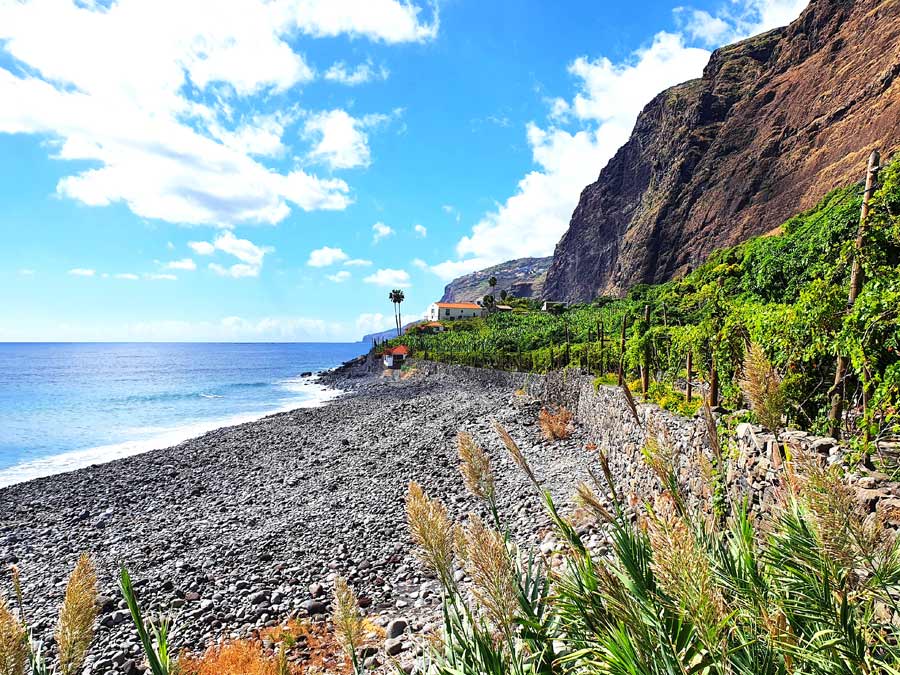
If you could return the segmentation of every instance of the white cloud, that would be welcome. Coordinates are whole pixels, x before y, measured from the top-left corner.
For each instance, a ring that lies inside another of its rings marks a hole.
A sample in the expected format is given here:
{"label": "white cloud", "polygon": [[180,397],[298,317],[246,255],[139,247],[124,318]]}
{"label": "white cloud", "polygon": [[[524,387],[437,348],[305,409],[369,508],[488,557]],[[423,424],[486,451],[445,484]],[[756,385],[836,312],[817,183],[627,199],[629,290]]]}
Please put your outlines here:
{"label": "white cloud", "polygon": [[428,263],[423,260],[419,258],[415,258],[410,262],[413,266],[419,269],[424,270],[428,268]]}
{"label": "white cloud", "polygon": [[94,269],[80,268],[76,268],[69,270],[68,274],[73,276],[86,277],[91,277],[95,276],[96,272]]}
{"label": "white cloud", "polygon": [[173,270],[192,271],[196,270],[196,264],[192,259],[188,258],[169,262],[164,265],[165,269]]}
{"label": "white cloud", "polygon": [[339,108],[310,115],[305,122],[303,132],[304,137],[314,142],[312,150],[307,155],[311,161],[323,163],[332,169],[348,169],[370,166],[371,156],[366,129],[373,128],[389,120],[391,116],[375,114],[357,118]]}
{"label": "white cloud", "polygon": [[389,71],[385,66],[375,67],[370,59],[364,62],[359,64],[355,68],[349,69],[346,63],[342,61],[335,62],[324,74],[325,79],[349,86],[355,86],[376,80],[386,80],[389,76]]}
{"label": "white cloud", "polygon": [[336,263],[348,260],[349,257],[342,249],[325,246],[311,252],[306,265],[313,267],[326,267]]}
{"label": "white cloud", "polygon": [[365,267],[370,266],[373,264],[371,260],[363,259],[351,259],[344,262],[344,266],[361,267]]}
{"label": "white cloud", "polygon": [[414,232],[418,238],[423,238],[427,237],[427,228],[420,224],[415,224],[413,228]]}
{"label": "white cloud", "polygon": [[144,277],[145,279],[153,281],[173,281],[177,280],[177,276],[172,274],[166,273],[153,273],[149,274],[145,274]]}
{"label": "white cloud", "polygon": [[383,239],[396,233],[392,228],[381,222],[377,222],[372,226],[373,236],[373,243],[377,243]]}
{"label": "white cloud", "polygon": [[715,14],[690,7],[679,7],[675,9],[675,16],[683,31],[693,39],[711,47],[736,41],[778,27],[787,25],[797,17],[808,4],[808,0],[742,0],[721,7]]}
{"label": "white cloud", "polygon": [[341,270],[336,273],[331,275],[327,275],[327,279],[335,283],[340,283],[344,282],[348,280],[352,277],[351,273],[345,270]]}
{"label": "white cloud", "polygon": [[246,239],[241,239],[228,230],[218,235],[213,242],[190,242],[189,246],[197,253],[201,255],[209,255],[218,250],[236,258],[242,262],[228,266],[217,263],[210,263],[207,268],[221,276],[228,276],[234,278],[257,277],[261,269],[265,255],[274,251],[273,247],[259,246]]}
{"label": "white cloud", "polygon": [[116,279],[123,280],[138,280],[139,278],[138,274],[128,273],[119,273],[112,276]]}
{"label": "white cloud", "polygon": [[442,210],[449,215],[453,216],[458,224],[461,220],[461,213],[452,205],[446,205],[446,204],[442,206]]}
{"label": "white cloud", "polygon": [[[298,31],[313,36],[350,35],[391,43],[430,40],[438,31],[437,13],[426,19],[417,5],[405,0],[230,0],[226,12],[218,0],[122,0],[111,4],[72,0],[0,2],[0,48],[15,60],[9,69],[0,67],[0,132],[47,136],[55,158],[93,166],[63,177],[57,184],[57,193],[96,207],[122,202],[138,216],[172,222],[224,226],[242,223],[278,223],[295,207],[304,210],[341,210],[350,203],[349,186],[341,179],[316,177],[296,167],[283,172],[256,159],[281,154],[285,121],[276,114],[266,114],[263,107],[279,105],[268,93],[285,91],[314,79],[314,70],[287,41]],[[246,119],[234,114],[236,98],[253,100],[252,108],[262,111]]]}
{"label": "white cloud", "polygon": [[18,272],[19,276],[28,277],[30,277],[35,276],[36,272],[35,270],[31,269],[19,269]]}
{"label": "white cloud", "polygon": [[421,9],[407,0],[314,0],[294,0],[289,4],[291,17],[302,32],[317,37],[331,37],[343,34],[366,37],[388,43],[421,42],[433,39],[438,35],[439,17],[435,4],[430,23],[420,20]]}
{"label": "white cloud", "polygon": [[215,247],[212,243],[203,241],[192,241],[187,244],[196,254],[206,256],[213,255],[215,251]]}
{"label": "white cloud", "polygon": [[571,131],[552,121],[546,129],[534,123],[527,124],[526,135],[536,167],[518,182],[516,193],[484,216],[456,246],[457,259],[435,264],[431,270],[445,280],[513,258],[549,255],[565,230],[582,188],[595,180],[601,169],[628,137],[638,113],[654,96],[667,87],[700,75],[710,52],[686,46],[682,36],[659,32],[648,47],[637,51],[624,63],[615,64],[605,58],[591,60],[582,56],[570,63],[569,70],[579,81],[578,91],[569,107],[582,128]]}
{"label": "white cloud", "polygon": [[405,270],[391,269],[378,269],[375,273],[364,278],[363,281],[370,284],[387,287],[398,288],[402,288],[410,286],[410,276]]}

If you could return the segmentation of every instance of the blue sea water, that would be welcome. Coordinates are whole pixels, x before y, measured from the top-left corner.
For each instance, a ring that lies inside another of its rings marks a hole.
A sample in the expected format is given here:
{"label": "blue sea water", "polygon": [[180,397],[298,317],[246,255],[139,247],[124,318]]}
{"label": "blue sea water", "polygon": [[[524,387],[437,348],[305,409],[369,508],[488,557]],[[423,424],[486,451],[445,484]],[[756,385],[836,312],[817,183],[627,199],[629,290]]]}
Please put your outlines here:
{"label": "blue sea water", "polygon": [[277,411],[317,404],[337,394],[300,374],[333,367],[365,351],[363,344],[309,343],[287,344],[107,343],[0,343],[0,486],[98,463],[156,448],[168,446],[218,427],[249,421]]}

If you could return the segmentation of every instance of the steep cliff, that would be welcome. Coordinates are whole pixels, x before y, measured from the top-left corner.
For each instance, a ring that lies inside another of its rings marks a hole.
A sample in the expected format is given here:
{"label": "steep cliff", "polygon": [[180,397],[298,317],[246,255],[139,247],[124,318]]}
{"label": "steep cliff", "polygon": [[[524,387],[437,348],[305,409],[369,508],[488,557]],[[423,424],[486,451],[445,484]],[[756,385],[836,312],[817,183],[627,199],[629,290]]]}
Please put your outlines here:
{"label": "steep cliff", "polygon": [[900,0],[814,0],[793,24],[715,51],[701,78],[674,87],[653,98],[640,115],[629,140],[602,170],[597,181],[584,189],[567,231],[557,246],[544,288],[544,298],[587,301],[601,294],[621,294],[634,284],[658,282],[680,275],[703,260],[710,252],[772,229],[798,211],[809,208],[833,187],[861,180],[869,152],[878,147],[885,155],[900,147]]}
{"label": "steep cliff", "polygon": [[457,278],[445,287],[441,302],[473,301],[481,298],[490,291],[489,280],[491,276],[496,277],[498,283],[494,290],[497,295],[504,289],[514,296],[527,298],[541,297],[546,273],[552,259],[547,258],[525,258],[510,261]]}

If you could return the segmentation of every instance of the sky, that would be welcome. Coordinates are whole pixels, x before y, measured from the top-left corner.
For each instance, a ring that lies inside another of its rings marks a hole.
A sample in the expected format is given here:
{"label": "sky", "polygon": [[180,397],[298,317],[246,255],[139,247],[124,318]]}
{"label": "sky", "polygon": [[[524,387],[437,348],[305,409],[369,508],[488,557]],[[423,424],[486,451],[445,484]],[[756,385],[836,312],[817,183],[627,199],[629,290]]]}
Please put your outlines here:
{"label": "sky", "polygon": [[701,75],[712,48],[791,22],[808,3],[803,0],[648,0],[639,4],[565,0],[0,0],[0,341],[350,341],[394,325],[389,290],[404,289],[403,318],[419,318],[454,277],[517,257],[551,255],[582,192],[626,139],[641,108],[664,88]]}

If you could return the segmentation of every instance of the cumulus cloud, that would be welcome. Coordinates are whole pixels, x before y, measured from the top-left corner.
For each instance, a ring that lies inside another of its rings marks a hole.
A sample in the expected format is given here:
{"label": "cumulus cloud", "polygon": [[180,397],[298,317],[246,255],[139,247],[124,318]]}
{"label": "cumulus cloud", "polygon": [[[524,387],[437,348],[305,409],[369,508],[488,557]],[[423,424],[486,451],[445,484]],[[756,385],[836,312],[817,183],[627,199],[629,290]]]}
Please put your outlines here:
{"label": "cumulus cloud", "polygon": [[362,280],[366,283],[385,287],[398,288],[410,287],[410,275],[404,270],[385,268],[387,269],[380,269]]}
{"label": "cumulus cloud", "polygon": [[331,275],[327,275],[327,279],[335,283],[342,283],[348,280],[352,277],[351,273],[345,270],[341,270],[336,273]]}
{"label": "cumulus cloud", "polygon": [[786,25],[795,19],[808,4],[808,0],[745,0],[722,6],[715,14],[690,7],[679,7],[675,9],[676,19],[685,33],[692,38],[708,46],[713,47],[732,42],[778,27]]}
{"label": "cumulus cloud", "polygon": [[94,269],[82,268],[74,268],[69,270],[68,274],[73,276],[86,277],[93,277],[96,275],[96,271]]}
{"label": "cumulus cloud", "polygon": [[365,267],[370,266],[373,264],[371,260],[363,259],[351,259],[344,262],[344,266],[357,267]]}
{"label": "cumulus cloud", "polygon": [[192,241],[187,244],[196,254],[206,256],[213,255],[216,249],[212,243],[203,241]]}
{"label": "cumulus cloud", "polygon": [[391,116],[376,114],[356,118],[340,108],[310,115],[305,121],[303,133],[304,137],[315,143],[308,156],[311,161],[323,163],[332,169],[347,169],[370,166],[371,154],[368,137],[366,130],[377,126],[389,120]]}
{"label": "cumulus cloud", "polygon": [[227,226],[242,223],[278,223],[295,208],[306,210],[343,210],[350,202],[349,187],[342,179],[315,176],[299,168],[279,170],[258,159],[282,154],[285,119],[277,114],[235,115],[234,99],[253,99],[254,108],[267,106],[270,93],[282,92],[313,80],[314,68],[287,41],[296,31],[319,37],[344,34],[389,43],[424,41],[437,35],[438,13],[426,18],[417,4],[403,0],[232,0],[225,12],[217,0],[124,0],[110,4],[69,0],[36,0],[0,3],[0,46],[14,65],[0,68],[0,132],[45,136],[55,159],[79,162],[76,169],[57,183],[58,194],[96,207],[122,202],[138,216],[171,222]]}
{"label": "cumulus cloud", "polygon": [[392,228],[381,222],[377,222],[372,226],[373,236],[373,243],[377,243],[383,239],[396,233]]}
{"label": "cumulus cloud", "polygon": [[256,245],[252,241],[239,238],[230,231],[225,231],[218,235],[213,242],[190,242],[189,246],[200,255],[211,255],[216,251],[220,251],[240,260],[241,262],[226,266],[219,263],[210,263],[207,268],[220,276],[234,278],[255,277],[259,275],[265,255],[274,251],[273,247]]}
{"label": "cumulus cloud", "polygon": [[324,247],[311,251],[307,263],[308,266],[315,267],[326,267],[336,263],[348,260],[349,257],[342,249],[325,246]]}
{"label": "cumulus cloud", "polygon": [[[569,72],[577,79],[578,89],[572,101],[552,106],[547,128],[531,122],[526,128],[526,137],[536,167],[519,181],[516,192],[473,226],[471,233],[460,240],[456,247],[457,258],[434,265],[431,270],[445,280],[513,258],[549,255],[565,230],[582,188],[596,179],[600,170],[627,138],[641,108],[664,88],[699,75],[709,56],[706,50],[688,47],[680,35],[659,32],[649,46],[637,51],[623,63],[616,64],[605,58],[578,57],[569,66]],[[563,107],[581,128],[568,129],[553,119]]]}
{"label": "cumulus cloud", "polygon": [[[514,194],[482,217],[456,245],[456,258],[432,266],[432,271],[445,280],[513,258],[549,255],[566,229],[582,188],[595,180],[603,167],[629,136],[639,111],[657,94],[671,86],[701,75],[711,52],[691,45],[691,39],[710,46],[790,23],[806,5],[809,0],[742,0],[727,5],[715,15],[681,7],[675,12],[682,32],[659,32],[650,43],[618,64],[605,57],[577,57],[567,68],[576,81],[577,92],[569,99],[558,97],[550,99],[546,125],[530,122],[525,129],[535,168],[520,180]],[[448,215],[454,212],[451,206],[443,206]]]}
{"label": "cumulus cloud", "polygon": [[184,259],[172,261],[164,264],[164,268],[171,270],[192,271],[196,270],[196,264],[191,258],[185,258]]}
{"label": "cumulus cloud", "polygon": [[341,61],[335,62],[324,74],[325,79],[349,86],[355,86],[377,80],[386,80],[389,76],[389,71],[385,66],[375,67],[370,59],[359,64],[354,68],[349,68],[345,62]]}
{"label": "cumulus cloud", "polygon": [[124,280],[139,280],[139,275],[132,273],[120,273],[112,275],[115,279]]}
{"label": "cumulus cloud", "polygon": [[416,224],[413,228],[415,235],[420,238],[426,238],[428,232],[426,227],[420,224]]}
{"label": "cumulus cloud", "polygon": [[413,266],[419,269],[424,270],[428,269],[428,265],[427,262],[419,258],[415,258],[410,262]]}

